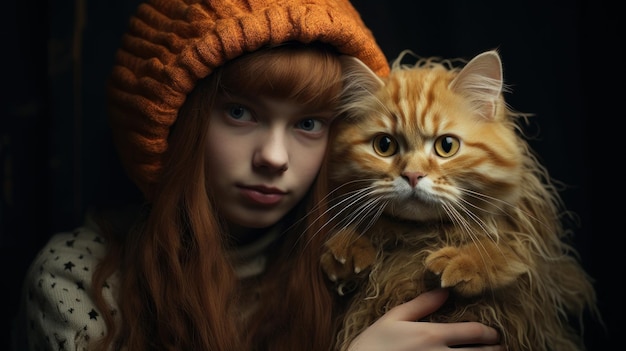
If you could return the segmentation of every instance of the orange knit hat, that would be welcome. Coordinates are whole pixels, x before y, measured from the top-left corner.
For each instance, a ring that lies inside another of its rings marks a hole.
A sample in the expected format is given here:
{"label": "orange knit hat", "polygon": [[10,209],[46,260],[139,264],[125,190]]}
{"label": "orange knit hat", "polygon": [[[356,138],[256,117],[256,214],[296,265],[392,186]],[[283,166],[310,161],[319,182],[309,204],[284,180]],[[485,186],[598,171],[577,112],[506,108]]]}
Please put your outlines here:
{"label": "orange knit hat", "polygon": [[266,45],[294,41],[305,42],[320,41],[332,45],[341,53],[358,57],[380,76],[388,75],[388,62],[356,10],[348,0],[147,0],[130,20],[129,29],[122,39],[122,44],[117,54],[109,85],[110,120],[115,142],[123,165],[129,176],[137,185],[147,199],[151,199],[154,184],[158,181],[162,165],[162,157],[168,146],[169,129],[176,120],[179,109],[198,81],[229,60]]}

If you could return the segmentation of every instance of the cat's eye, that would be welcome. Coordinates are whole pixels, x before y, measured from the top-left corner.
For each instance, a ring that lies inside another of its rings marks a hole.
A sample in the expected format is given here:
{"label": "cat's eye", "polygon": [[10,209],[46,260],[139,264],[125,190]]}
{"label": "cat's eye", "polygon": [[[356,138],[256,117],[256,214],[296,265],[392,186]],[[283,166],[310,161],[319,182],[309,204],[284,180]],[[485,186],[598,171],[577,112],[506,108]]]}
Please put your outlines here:
{"label": "cat's eye", "polygon": [[434,145],[436,154],[441,157],[446,158],[450,157],[456,154],[460,148],[460,140],[458,137],[450,135],[442,135],[436,139]]}
{"label": "cat's eye", "polygon": [[398,144],[396,139],[387,134],[380,134],[375,136],[373,140],[373,148],[376,153],[381,156],[386,157],[396,154],[398,148]]}

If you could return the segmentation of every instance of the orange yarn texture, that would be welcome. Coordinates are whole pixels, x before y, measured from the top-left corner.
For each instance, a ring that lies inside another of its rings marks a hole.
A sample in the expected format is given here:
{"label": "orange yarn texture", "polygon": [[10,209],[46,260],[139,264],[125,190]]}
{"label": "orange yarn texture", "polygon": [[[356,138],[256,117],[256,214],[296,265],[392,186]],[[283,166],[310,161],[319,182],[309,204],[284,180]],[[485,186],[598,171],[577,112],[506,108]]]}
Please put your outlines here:
{"label": "orange yarn texture", "polygon": [[208,76],[215,68],[236,57],[266,45],[293,41],[308,42],[319,41],[334,45],[341,53],[357,57],[381,76],[387,76],[389,69],[388,62],[355,8],[346,0],[150,0],[138,7],[118,50],[108,88],[111,126],[122,163],[131,177],[149,201],[154,184],[158,182],[162,163],[162,155],[167,150],[169,129],[176,120],[178,111],[198,80]]}

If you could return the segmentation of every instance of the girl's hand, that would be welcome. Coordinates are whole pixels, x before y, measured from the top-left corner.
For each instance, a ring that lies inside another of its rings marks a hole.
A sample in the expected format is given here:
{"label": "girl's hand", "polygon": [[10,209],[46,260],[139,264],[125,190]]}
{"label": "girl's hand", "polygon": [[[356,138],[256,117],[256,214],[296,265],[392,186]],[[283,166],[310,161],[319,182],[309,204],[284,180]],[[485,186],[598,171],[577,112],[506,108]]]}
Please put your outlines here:
{"label": "girl's hand", "polygon": [[416,321],[434,312],[444,303],[448,296],[447,290],[439,289],[421,294],[412,300],[391,309],[377,321],[365,330],[353,341],[348,350],[355,351],[423,351],[450,350],[453,346],[455,351],[504,351],[503,346],[499,345],[499,336],[497,330],[477,322],[437,323]]}

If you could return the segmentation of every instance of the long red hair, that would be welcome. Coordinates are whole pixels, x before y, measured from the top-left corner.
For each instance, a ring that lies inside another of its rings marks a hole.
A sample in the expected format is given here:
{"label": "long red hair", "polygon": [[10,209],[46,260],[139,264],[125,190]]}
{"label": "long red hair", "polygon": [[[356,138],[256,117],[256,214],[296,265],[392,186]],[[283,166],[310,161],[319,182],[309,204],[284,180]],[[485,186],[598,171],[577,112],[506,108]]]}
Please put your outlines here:
{"label": "long red hair", "polygon": [[[133,351],[154,350],[217,350],[221,351],[264,350],[329,350],[334,340],[333,300],[319,267],[320,250],[326,238],[318,232],[320,222],[316,220],[323,211],[319,205],[323,192],[311,190],[304,200],[285,219],[287,229],[262,278],[264,287],[259,310],[243,325],[236,312],[241,288],[228,256],[229,237],[222,227],[205,181],[212,171],[206,168],[205,140],[209,124],[208,112],[216,93],[225,89],[292,99],[311,106],[335,104],[341,87],[341,67],[336,51],[321,45],[294,45],[290,44],[250,53],[228,63],[200,82],[182,107],[169,139],[168,154],[153,202],[143,206],[137,221],[121,228],[103,216],[99,222],[109,248],[93,277],[93,294],[100,312],[110,310],[102,295],[102,288],[116,271],[120,276],[118,297],[119,319],[110,313],[102,313],[108,332],[98,345],[102,350],[126,348]],[[316,184],[313,189],[325,189],[324,184]]]}

